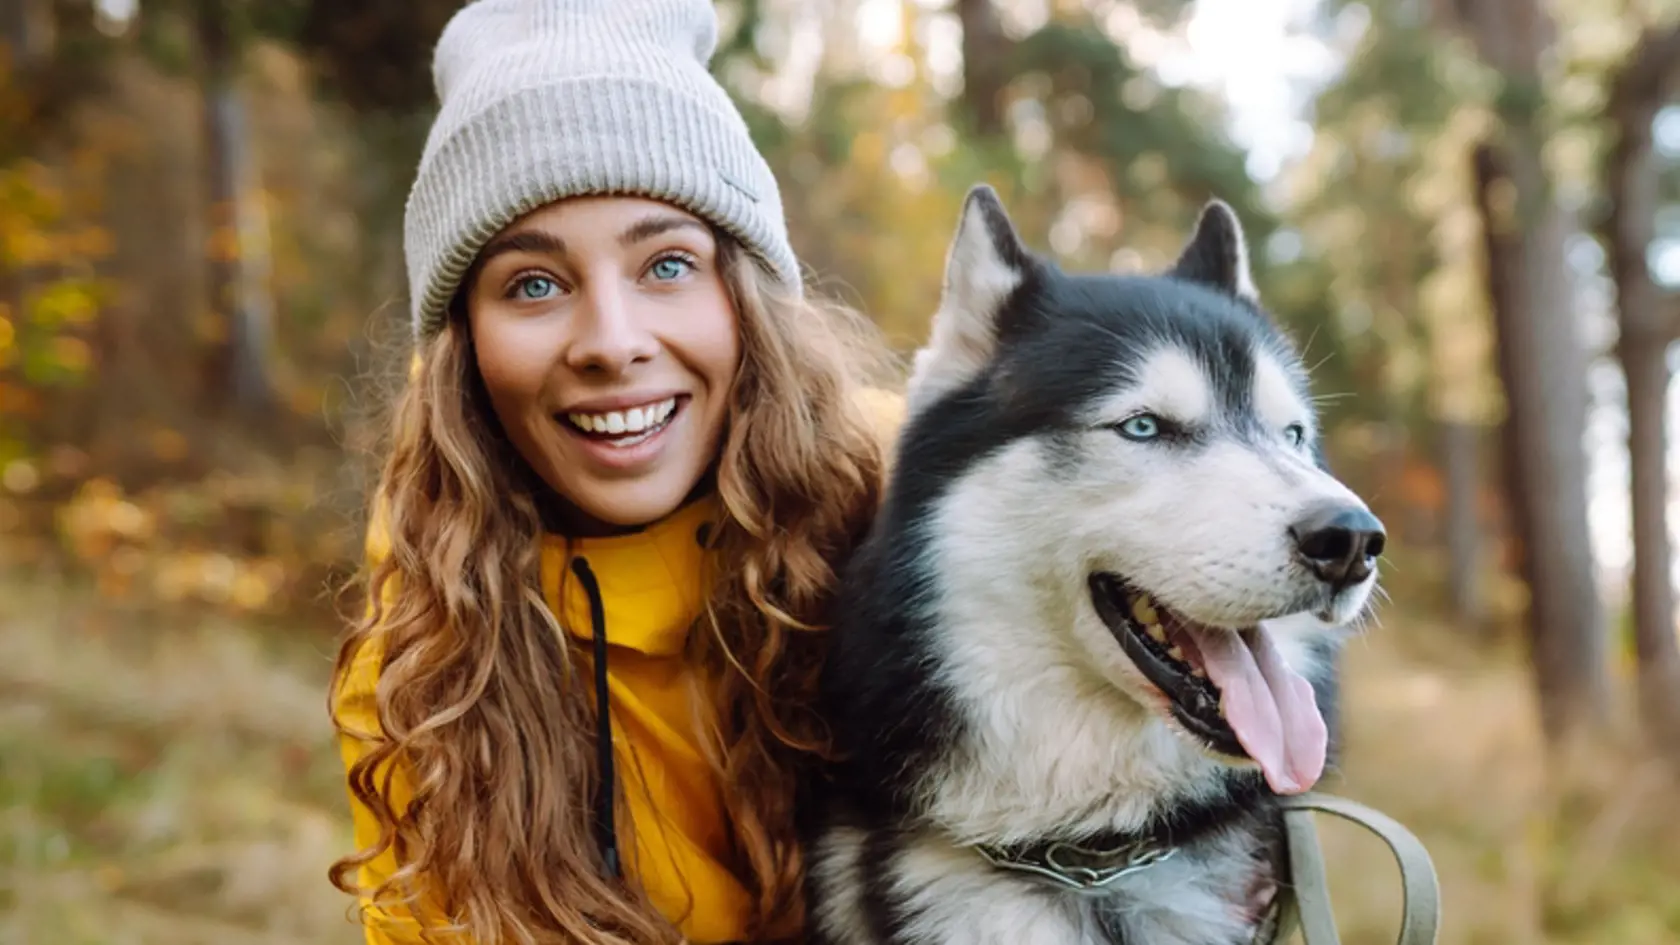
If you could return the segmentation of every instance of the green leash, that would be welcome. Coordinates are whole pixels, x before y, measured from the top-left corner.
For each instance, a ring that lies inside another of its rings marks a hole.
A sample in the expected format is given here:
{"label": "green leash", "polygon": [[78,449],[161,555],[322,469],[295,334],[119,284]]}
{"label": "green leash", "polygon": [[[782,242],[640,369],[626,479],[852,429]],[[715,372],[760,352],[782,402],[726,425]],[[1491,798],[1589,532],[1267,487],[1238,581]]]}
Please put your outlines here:
{"label": "green leash", "polygon": [[1297,926],[1302,930],[1306,945],[1340,945],[1330,899],[1326,869],[1314,819],[1315,812],[1330,813],[1361,826],[1377,835],[1389,848],[1399,867],[1403,893],[1402,922],[1397,945],[1436,945],[1441,914],[1438,879],[1429,854],[1417,837],[1395,820],[1371,808],[1348,799],[1325,794],[1309,793],[1282,799],[1293,883],[1280,894],[1279,923],[1266,943],[1281,943]]}

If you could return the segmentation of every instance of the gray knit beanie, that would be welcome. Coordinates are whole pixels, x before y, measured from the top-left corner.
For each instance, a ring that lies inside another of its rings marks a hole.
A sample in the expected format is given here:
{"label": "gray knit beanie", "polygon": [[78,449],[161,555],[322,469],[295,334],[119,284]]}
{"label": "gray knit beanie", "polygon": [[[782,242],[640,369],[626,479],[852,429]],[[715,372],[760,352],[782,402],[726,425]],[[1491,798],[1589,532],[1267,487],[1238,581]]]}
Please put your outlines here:
{"label": "gray knit beanie", "polygon": [[478,252],[503,227],[531,210],[570,196],[620,194],[665,200],[717,225],[741,241],[795,292],[801,291],[800,267],[788,241],[781,197],[769,166],[753,144],[742,116],[706,67],[717,42],[717,17],[709,0],[476,0],[452,17],[435,50],[433,70],[440,109],[428,138],[406,209],[405,240],[415,334],[426,338],[443,326],[447,307]]}

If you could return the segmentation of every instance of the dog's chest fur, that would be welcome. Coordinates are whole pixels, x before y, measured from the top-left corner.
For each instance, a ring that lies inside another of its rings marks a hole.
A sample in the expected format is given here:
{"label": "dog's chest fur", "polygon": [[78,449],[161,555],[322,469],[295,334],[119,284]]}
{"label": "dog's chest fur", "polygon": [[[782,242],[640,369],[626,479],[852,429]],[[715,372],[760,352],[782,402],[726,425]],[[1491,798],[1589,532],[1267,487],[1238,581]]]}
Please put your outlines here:
{"label": "dog's chest fur", "polygon": [[1100,893],[1076,892],[996,869],[975,853],[932,833],[906,836],[848,828],[830,832],[813,852],[812,870],[817,883],[840,894],[819,901],[817,923],[830,937],[817,939],[825,945],[908,945],[912,943],[1012,943],[1040,945],[1252,945],[1276,885],[1275,844],[1265,828],[1253,822],[1223,830],[1176,850],[1174,857],[1122,878]]}
{"label": "dog's chest fur", "polygon": [[[916,680],[916,660],[874,662],[868,673],[877,680],[852,706],[851,724],[872,732],[902,733],[836,770],[829,825],[813,849],[811,868],[819,941],[825,945],[899,945],[944,943],[1070,945],[1250,945],[1281,873],[1282,837],[1274,803],[1256,775],[1211,763],[1159,725],[1137,725],[1137,710],[1071,671],[1042,667],[1014,676],[989,676],[968,665],[953,673],[969,683],[947,688]],[[1161,838],[1174,848],[1171,857],[1123,877],[1097,893],[1076,892],[988,863],[970,843],[1023,842],[1116,830]],[[974,639],[995,629],[978,620],[963,629]],[[857,632],[893,634],[891,622]],[[904,737],[905,728],[943,737]]]}

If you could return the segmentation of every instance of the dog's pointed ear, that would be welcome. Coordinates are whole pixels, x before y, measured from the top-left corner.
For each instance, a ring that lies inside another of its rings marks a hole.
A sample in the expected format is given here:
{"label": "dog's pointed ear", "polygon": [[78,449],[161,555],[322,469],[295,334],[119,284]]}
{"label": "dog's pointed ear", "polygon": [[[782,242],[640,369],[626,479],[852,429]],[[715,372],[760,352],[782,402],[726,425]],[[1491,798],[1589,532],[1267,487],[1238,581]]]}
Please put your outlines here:
{"label": "dog's pointed ear", "polygon": [[987,184],[977,184],[967,194],[953,239],[947,253],[940,303],[932,320],[928,343],[916,353],[907,398],[912,411],[973,378],[989,363],[996,351],[999,338],[999,320],[1007,300],[1023,284],[1033,261],[995,191]]}
{"label": "dog's pointed ear", "polygon": [[1193,235],[1169,273],[1179,278],[1203,284],[1252,302],[1259,301],[1252,277],[1246,240],[1236,213],[1227,203],[1216,198],[1209,201],[1202,211]]}

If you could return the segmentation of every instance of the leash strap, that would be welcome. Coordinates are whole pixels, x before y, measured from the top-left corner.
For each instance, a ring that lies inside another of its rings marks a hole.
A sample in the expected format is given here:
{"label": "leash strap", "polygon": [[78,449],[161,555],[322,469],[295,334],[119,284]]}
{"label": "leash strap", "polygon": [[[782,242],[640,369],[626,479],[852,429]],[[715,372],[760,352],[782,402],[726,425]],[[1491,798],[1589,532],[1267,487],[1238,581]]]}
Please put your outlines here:
{"label": "leash strap", "polygon": [[1282,942],[1298,924],[1302,930],[1306,945],[1340,945],[1329,894],[1327,872],[1314,821],[1315,812],[1333,814],[1369,830],[1383,840],[1395,858],[1400,871],[1403,893],[1402,922],[1397,945],[1436,945],[1441,914],[1438,879],[1429,853],[1416,836],[1395,820],[1371,808],[1341,797],[1316,792],[1282,799],[1293,883],[1281,893],[1281,912],[1276,931],[1266,942]]}

